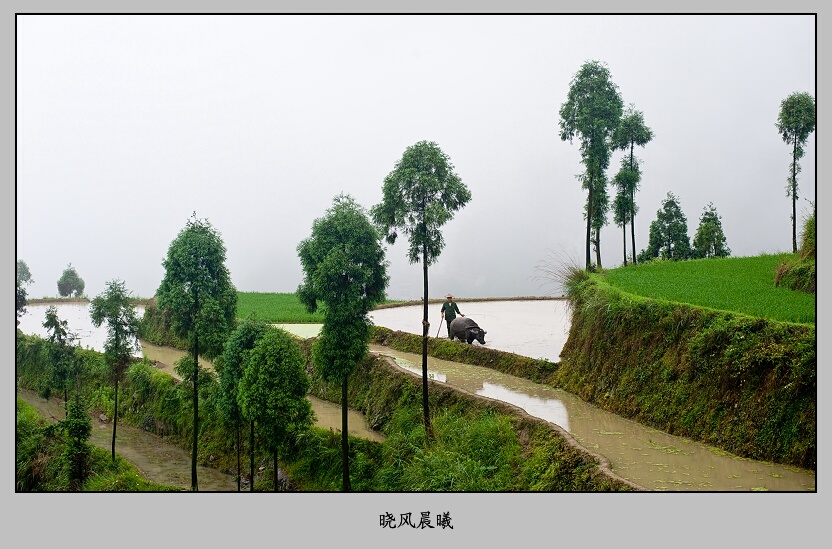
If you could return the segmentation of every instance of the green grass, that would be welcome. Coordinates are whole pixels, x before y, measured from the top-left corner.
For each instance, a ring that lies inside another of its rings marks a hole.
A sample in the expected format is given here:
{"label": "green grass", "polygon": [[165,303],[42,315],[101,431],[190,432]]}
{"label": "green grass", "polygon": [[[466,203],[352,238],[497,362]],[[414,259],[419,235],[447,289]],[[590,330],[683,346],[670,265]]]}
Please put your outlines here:
{"label": "green grass", "polygon": [[[326,306],[319,302],[317,311],[313,314],[308,313],[305,307],[300,301],[295,293],[276,293],[238,292],[237,317],[243,319],[254,313],[258,319],[274,323],[323,323]],[[402,303],[395,300],[385,300],[384,303]]]}
{"label": "green grass", "polygon": [[685,261],[665,261],[646,263],[605,271],[600,275],[604,281],[625,292],[656,299],[678,302],[714,309],[731,311],[752,316],[786,322],[814,324],[816,317],[816,295],[774,286],[774,276],[777,266],[786,261],[795,261],[795,254],[782,254],[737,258],[714,258]]}
{"label": "green grass", "polygon": [[308,313],[305,307],[294,293],[274,293],[238,292],[237,317],[243,319],[254,313],[258,319],[275,323],[322,323],[324,318],[321,306],[314,314]]}

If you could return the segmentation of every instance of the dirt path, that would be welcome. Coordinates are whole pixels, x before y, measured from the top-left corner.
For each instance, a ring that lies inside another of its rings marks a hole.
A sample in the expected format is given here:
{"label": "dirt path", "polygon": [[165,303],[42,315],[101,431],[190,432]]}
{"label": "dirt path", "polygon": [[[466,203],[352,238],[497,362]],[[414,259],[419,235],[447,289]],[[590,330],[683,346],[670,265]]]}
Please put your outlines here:
{"label": "dirt path", "polygon": [[[160,437],[120,422],[117,426],[116,453],[134,465],[146,479],[156,483],[179,487],[186,490],[191,489],[191,458],[189,452],[179,447],[164,442]],[[236,477],[212,468],[199,466],[196,471],[200,492],[221,492],[237,490]],[[65,417],[63,402],[55,397],[47,401],[33,391],[19,388],[16,395],[33,406],[48,420],[55,422]],[[89,443],[109,451],[112,449],[112,424],[93,417],[93,428]]]}

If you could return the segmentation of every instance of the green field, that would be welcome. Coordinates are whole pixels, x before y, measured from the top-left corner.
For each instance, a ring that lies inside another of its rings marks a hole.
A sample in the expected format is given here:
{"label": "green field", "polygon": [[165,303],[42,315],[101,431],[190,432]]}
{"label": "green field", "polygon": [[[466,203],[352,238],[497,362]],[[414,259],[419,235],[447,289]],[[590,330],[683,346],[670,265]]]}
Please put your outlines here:
{"label": "green field", "polygon": [[259,320],[276,323],[323,323],[324,317],[320,306],[314,314],[310,314],[294,293],[270,293],[248,292],[238,292],[237,317],[243,319],[254,313]]}
{"label": "green field", "polygon": [[641,264],[604,271],[600,276],[604,281],[625,292],[652,298],[689,304],[708,308],[731,311],[778,321],[814,324],[816,317],[816,295],[774,286],[774,275],[778,264],[787,261],[796,261],[795,255],[783,254],[736,258],[714,258],[684,261],[666,261]]}
{"label": "green field", "polygon": [[[276,293],[238,292],[237,318],[243,319],[254,313],[259,320],[274,323],[298,324],[307,323],[323,324],[324,318],[325,305],[319,302],[317,311],[313,314],[308,313],[298,298],[295,293]],[[385,299],[385,303],[399,303],[399,301]]]}

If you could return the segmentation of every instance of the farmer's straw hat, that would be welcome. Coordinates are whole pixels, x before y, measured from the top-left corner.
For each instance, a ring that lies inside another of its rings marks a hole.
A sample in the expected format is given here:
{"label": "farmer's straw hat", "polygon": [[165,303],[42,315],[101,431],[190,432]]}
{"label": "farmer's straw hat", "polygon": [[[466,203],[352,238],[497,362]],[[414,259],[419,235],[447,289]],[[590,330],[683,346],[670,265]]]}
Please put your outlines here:
{"label": "farmer's straw hat", "polygon": [[453,298],[452,294],[449,293],[444,297],[449,298]]}

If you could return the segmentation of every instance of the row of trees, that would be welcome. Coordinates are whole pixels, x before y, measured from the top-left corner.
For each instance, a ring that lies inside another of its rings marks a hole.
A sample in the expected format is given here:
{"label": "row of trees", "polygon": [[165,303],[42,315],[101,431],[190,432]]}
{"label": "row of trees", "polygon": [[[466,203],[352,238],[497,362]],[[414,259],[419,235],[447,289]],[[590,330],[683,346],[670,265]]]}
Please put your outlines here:
{"label": "row of trees", "polygon": [[[409,238],[408,258],[411,263],[422,262],[424,286],[423,353],[423,403],[426,434],[431,437],[427,390],[428,266],[436,262],[445,244],[440,227],[471,199],[471,193],[456,174],[448,156],[433,142],[421,141],[408,148],[383,181],[383,201],[367,211],[348,195],[338,194],[324,216],[313,222],[311,235],[296,246],[305,277],[295,293],[310,312],[325,304],[324,324],[312,350],[313,364],[324,379],[340,384],[342,391],[342,465],[343,490],[349,491],[347,388],[350,374],[368,352],[370,327],[368,312],[384,299],[389,279],[383,241],[393,245],[401,231]],[[196,462],[199,426],[197,385],[200,378],[198,357],[215,358],[222,389],[224,415],[236,426],[238,457],[243,423],[248,421],[251,440],[258,424],[274,453],[276,467],[278,449],[311,421],[305,397],[309,385],[290,337],[250,317],[238,325],[235,320],[236,292],[225,264],[225,248],[220,235],[207,220],[196,219],[196,213],[170,246],[164,263],[165,275],[156,295],[159,308],[169,312],[172,332],[188,344],[191,372],[183,372],[183,378],[193,386],[192,490],[198,490]]]}
{"label": "row of trees", "polygon": [[688,234],[687,219],[680,206],[678,198],[670,191],[657,212],[657,217],[650,225],[648,246],[638,254],[638,260],[643,262],[656,258],[678,260],[717,257],[728,257],[731,252],[727,244],[720,217],[712,203],[708,204],[701,215],[692,246]]}
{"label": "row of trees", "polygon": [[591,61],[584,64],[572,79],[566,100],[559,109],[560,139],[571,143],[578,138],[584,172],[577,177],[588,194],[583,214],[586,221],[586,268],[591,269],[590,245],[594,245],[597,267],[601,267],[601,228],[606,224],[610,206],[606,174],[613,150],[626,150],[619,171],[613,180],[618,191],[612,205],[616,224],[622,227],[625,265],[627,260],[626,225],[630,222],[632,251],[636,249],[634,225],[636,212],[635,196],[641,177],[639,160],[635,155],[635,146],[644,146],[653,139],[653,132],[644,122],[643,114],[630,104],[626,110],[617,86],[611,81],[609,69],[600,61]]}
{"label": "row of trees", "polygon": [[[407,148],[383,182],[383,200],[368,212],[349,195],[338,194],[324,216],[313,221],[311,235],[296,246],[305,277],[295,293],[310,312],[325,304],[324,324],[312,350],[313,364],[323,378],[342,387],[342,432],[343,490],[350,491],[348,454],[347,391],[350,374],[368,352],[370,327],[368,312],[384,299],[389,279],[383,241],[393,245],[401,231],[409,238],[408,261],[422,264],[424,284],[423,401],[426,436],[432,438],[427,392],[428,266],[435,263],[445,245],[440,228],[471,200],[471,193],[456,174],[448,156],[433,142],[421,141]],[[213,360],[221,381],[221,412],[236,429],[239,468],[242,428],[248,422],[252,450],[256,428],[277,460],[279,448],[310,425],[313,416],[306,395],[309,383],[299,345],[285,332],[250,317],[239,323],[235,317],[237,293],[225,264],[226,250],[220,233],[206,220],[197,218],[195,212],[168,248],[163,264],[165,274],[156,293],[157,306],[168,316],[172,333],[187,343],[188,357],[177,364],[177,371],[191,388],[193,420],[191,490],[198,491],[197,458],[199,427],[199,387],[206,374],[200,371],[199,356]],[[104,353],[115,391],[112,452],[115,459],[118,400],[118,387],[137,347],[138,323],[130,294],[121,280],[109,281],[106,291],[91,302],[92,323],[109,327]],[[57,349],[69,349],[72,338],[53,306],[47,316],[52,341]],[[67,365],[65,379],[72,373],[71,360],[56,356],[53,362]],[[18,265],[18,288],[32,277]]]}
{"label": "row of trees", "polygon": [[[616,150],[626,151],[619,170],[612,180],[617,190],[612,203],[613,218],[616,225],[623,228],[623,265],[627,265],[627,236],[626,225],[630,224],[632,258],[634,263],[644,257],[657,257],[661,238],[669,242],[658,226],[664,223],[658,218],[656,230],[651,223],[650,244],[636,257],[635,218],[638,208],[634,199],[641,178],[640,161],[635,155],[635,146],[643,147],[652,140],[654,134],[644,121],[643,114],[631,104],[625,109],[618,87],[612,82],[609,69],[601,62],[594,60],[583,64],[571,81],[566,100],[559,109],[561,141],[579,140],[581,157],[585,172],[577,176],[587,194],[584,212],[586,223],[586,268],[591,269],[590,247],[594,245],[597,267],[601,267],[601,228],[606,225],[610,206],[607,173],[612,152]],[[816,126],[816,110],[814,96],[804,92],[795,92],[782,101],[776,126],[784,141],[792,146],[792,160],[785,194],[792,198],[792,237],[793,251],[797,252],[796,202],[798,195],[797,175],[800,171],[799,159],[803,157],[805,143]],[[708,257],[726,252],[713,241],[715,236],[709,233],[718,217],[710,205],[706,210],[706,229],[700,241],[701,246],[689,249],[686,255]],[[660,218],[675,215],[672,211],[661,212],[677,201],[669,198],[660,211]],[[662,253],[681,254],[686,252],[681,248],[675,252],[665,244]],[[705,240],[710,240],[711,250],[706,250]]]}

